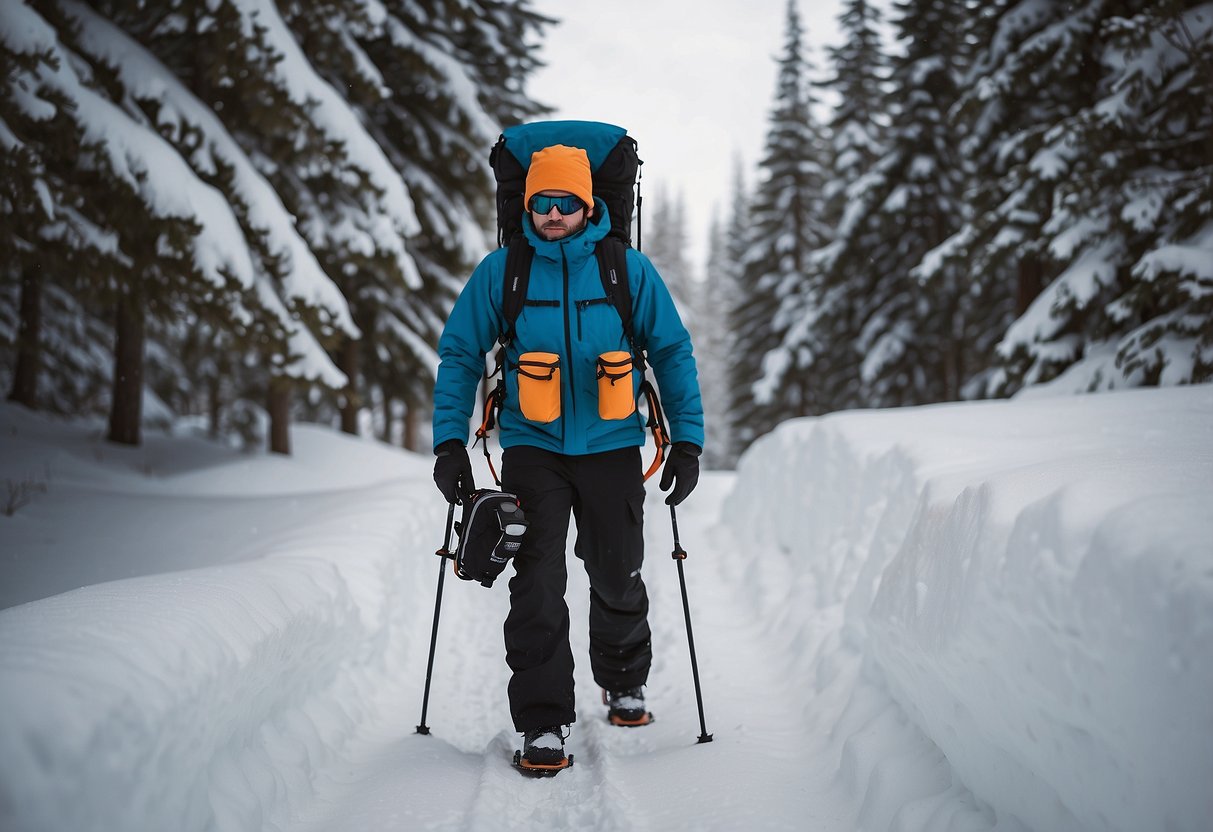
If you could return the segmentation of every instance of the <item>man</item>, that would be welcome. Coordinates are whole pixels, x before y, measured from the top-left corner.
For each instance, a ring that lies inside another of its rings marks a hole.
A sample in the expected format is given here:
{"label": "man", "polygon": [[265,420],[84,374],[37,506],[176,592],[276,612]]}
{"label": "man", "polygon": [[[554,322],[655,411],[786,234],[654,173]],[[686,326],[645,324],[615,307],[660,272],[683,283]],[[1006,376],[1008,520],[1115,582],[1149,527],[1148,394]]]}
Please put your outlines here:
{"label": "man", "polygon": [[[589,161],[584,149],[554,145],[533,153],[525,184],[523,230],[534,252],[526,301],[505,356],[506,395],[499,418],[503,489],[517,494],[529,523],[510,584],[511,609],[504,626],[507,665],[513,670],[508,693],[515,728],[525,736],[522,766],[541,769],[566,767],[563,727],[575,722],[572,654],[569,646],[565,550],[570,514],[577,520],[576,556],[582,560],[590,581],[590,656],[594,679],[605,690],[610,720],[616,725],[641,726],[651,719],[642,696],[651,663],[647,594],[640,573],[643,557],[643,480],[640,448],[645,442],[644,423],[634,409],[638,371],[602,380],[600,356],[629,350],[618,312],[605,296],[593,248],[611,230],[605,202],[593,196]],[[503,329],[502,300],[506,249],[499,249],[482,260],[456,302],[440,339],[434,415],[435,481],[448,502],[465,499],[475,488],[465,442],[485,359]],[[673,489],[666,502],[678,505],[697,484],[703,436],[703,414],[690,338],[660,277],[645,255],[626,251],[636,345],[646,350],[660,388],[673,444],[662,475],[661,490]],[[609,397],[625,390],[633,399],[623,412],[604,407],[598,391]]]}

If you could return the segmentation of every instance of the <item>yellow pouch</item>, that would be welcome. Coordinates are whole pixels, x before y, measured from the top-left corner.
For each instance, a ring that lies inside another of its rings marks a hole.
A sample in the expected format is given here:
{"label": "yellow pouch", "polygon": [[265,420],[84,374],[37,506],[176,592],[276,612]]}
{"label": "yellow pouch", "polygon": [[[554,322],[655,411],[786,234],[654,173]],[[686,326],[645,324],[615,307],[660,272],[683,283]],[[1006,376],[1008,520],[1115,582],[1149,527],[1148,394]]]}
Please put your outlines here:
{"label": "yellow pouch", "polygon": [[558,354],[543,352],[528,352],[521,355],[518,360],[518,390],[520,408],[524,417],[532,422],[549,423],[559,418],[561,409],[560,361]]}
{"label": "yellow pouch", "polygon": [[633,383],[633,355],[626,351],[612,351],[601,354],[597,359],[598,399],[600,417],[605,420],[617,420],[627,418],[635,412],[636,407]]}

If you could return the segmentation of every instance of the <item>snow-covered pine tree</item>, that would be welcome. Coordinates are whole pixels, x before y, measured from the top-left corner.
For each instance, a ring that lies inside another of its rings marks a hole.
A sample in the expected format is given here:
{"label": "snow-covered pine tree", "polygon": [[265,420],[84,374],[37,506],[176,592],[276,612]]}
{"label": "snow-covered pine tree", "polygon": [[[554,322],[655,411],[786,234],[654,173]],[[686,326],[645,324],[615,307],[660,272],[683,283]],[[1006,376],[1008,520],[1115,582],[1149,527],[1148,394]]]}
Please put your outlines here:
{"label": "snow-covered pine tree", "polygon": [[[348,79],[350,101],[408,186],[416,207],[421,230],[408,241],[422,282],[416,289],[376,282],[355,293],[352,301],[363,336],[360,353],[363,376],[377,390],[385,439],[392,433],[393,400],[405,404],[404,444],[415,449],[419,444],[419,419],[428,406],[437,361],[433,347],[454,298],[473,265],[487,250],[486,230],[493,226],[493,179],[486,160],[502,124],[522,119],[536,109],[521,93],[523,77],[509,73],[529,72],[534,60],[524,49],[507,41],[516,36],[527,42],[528,28],[539,20],[521,4],[500,7],[496,4],[427,0],[384,3],[381,16],[360,20],[352,13],[315,16],[311,7],[290,18],[292,27],[303,33],[305,45],[334,39],[331,53],[346,52],[342,60],[330,60],[322,70],[337,85]],[[485,78],[486,71],[507,73],[504,77]],[[336,28],[344,32],[340,39],[326,33]]]}
{"label": "snow-covered pine tree", "polygon": [[75,102],[63,84],[45,84],[43,76],[61,77],[63,55],[52,27],[24,3],[0,7],[0,140],[0,216],[0,298],[0,343],[5,359],[0,374],[4,374],[9,398],[30,407],[62,412],[93,409],[88,406],[104,397],[112,366],[110,329],[86,313],[75,300],[79,287],[75,279],[86,261],[95,267],[116,254],[116,238],[106,229],[97,227],[77,209],[87,190],[75,172],[74,158],[98,149],[84,144],[84,131],[73,113]]}
{"label": "snow-covered pine tree", "polygon": [[827,273],[822,307],[843,320],[825,328],[829,333],[849,332],[860,362],[860,403],[869,406],[909,405],[957,398],[964,380],[975,370],[966,361],[961,300],[966,278],[960,268],[940,268],[931,273],[929,282],[913,273],[925,255],[945,240],[963,220],[963,171],[948,113],[958,96],[966,5],[962,0],[904,0],[896,4],[898,38],[907,45],[905,54],[893,58],[891,98],[898,103],[891,118],[887,149],[871,170],[850,187],[836,240],[816,258]]}
{"label": "snow-covered pine tree", "polygon": [[645,223],[644,252],[654,264],[671,294],[684,322],[695,336],[698,332],[695,316],[696,308],[694,301],[696,290],[687,248],[689,244],[686,223],[685,200],[681,192],[672,195],[667,183],[659,182],[651,195],[644,199]]}
{"label": "snow-covered pine tree", "polygon": [[17,100],[27,92],[41,64],[50,63],[51,56],[30,48],[8,35],[1,35],[0,46],[0,131],[0,213],[5,219],[0,231],[0,294],[5,302],[0,304],[0,343],[13,358],[7,398],[32,409],[39,406],[39,388],[44,366],[43,301],[47,272],[58,273],[63,267],[48,268],[39,256],[44,233],[67,202],[66,185],[49,169],[38,147],[20,138],[37,130],[45,141],[64,135],[74,143],[78,133],[64,112],[64,100],[49,104],[56,117],[39,119]]}
{"label": "snow-covered pine tree", "polygon": [[[202,183],[149,123],[109,64],[95,62],[77,48],[89,30],[67,14],[75,5],[46,2],[34,8],[24,3],[4,4],[4,45],[14,53],[45,55],[47,60],[25,66],[15,85],[21,92],[11,99],[24,114],[26,125],[9,122],[17,139],[35,150],[48,172],[47,182],[68,183],[71,197],[59,200],[68,190],[49,186],[44,204],[49,221],[38,237],[39,257],[58,274],[46,276],[43,311],[55,315],[47,333],[83,333],[93,340],[56,346],[58,354],[68,354],[60,369],[94,367],[96,331],[90,321],[63,323],[60,316],[88,307],[115,310],[112,327],[114,347],[109,437],[129,445],[140,443],[144,343],[150,326],[173,319],[199,296],[245,315],[237,289],[253,285],[253,275],[237,224],[222,196]],[[174,182],[172,188],[162,187],[166,178]],[[56,240],[68,243],[54,251]]]}
{"label": "snow-covered pine tree", "polygon": [[749,207],[748,247],[743,257],[742,295],[737,311],[738,341],[731,375],[738,437],[743,447],[785,419],[813,412],[815,391],[810,377],[802,371],[811,361],[810,351],[802,345],[784,346],[787,335],[811,314],[817,285],[809,268],[809,254],[825,244],[828,232],[823,203],[827,149],[825,140],[812,112],[813,99],[808,78],[811,68],[804,52],[801,23],[795,0],[790,0],[787,9],[784,50],[779,58],[776,90],[758,185]]}
{"label": "snow-covered pine tree", "polygon": [[704,277],[692,299],[696,329],[693,336],[700,389],[703,402],[706,437],[703,458],[704,466],[709,469],[722,470],[733,466],[728,369],[731,352],[732,335],[729,323],[733,300],[731,291],[733,278],[724,227],[718,206],[714,211],[708,233],[708,249]]}
{"label": "snow-covered pine tree", "polygon": [[[140,4],[116,3],[106,11],[172,70],[200,100],[210,107],[286,208],[323,274],[345,276],[350,269],[378,271],[415,286],[420,281],[403,239],[418,227],[406,186],[340,94],[318,74],[274,4],[265,0],[222,0],[212,3],[177,0],[150,10]],[[288,451],[291,390],[309,381],[290,371],[290,361],[236,361],[232,366],[244,368],[240,396],[266,399],[271,420],[270,445],[276,451]],[[336,320],[336,311],[324,305],[309,307],[290,296],[291,312],[331,348],[342,337],[358,335],[357,326]],[[280,250],[260,263],[284,286],[293,276],[294,259]]]}
{"label": "snow-covered pine tree", "polygon": [[[104,412],[108,385],[112,377],[112,329],[81,304],[78,276],[108,270],[101,265],[114,257],[113,235],[96,227],[73,207],[84,192],[62,176],[68,171],[57,161],[74,156],[81,134],[67,112],[68,100],[46,90],[43,95],[54,101],[55,115],[49,118],[31,118],[14,103],[10,87],[0,92],[0,213],[5,218],[0,227],[0,352],[0,379],[9,399],[30,408],[63,413]],[[24,59],[0,44],[0,75],[15,87],[27,83],[32,76],[16,65]]]}
{"label": "snow-covered pine tree", "polygon": [[[1089,71],[1095,48],[1095,15],[1077,12],[1070,3],[1005,0],[988,6],[979,22],[987,31],[973,31],[969,40],[977,46],[955,113],[963,128],[962,154],[974,164],[968,188],[969,220],[927,258],[930,265],[946,264],[967,270],[970,290],[963,295],[969,355],[988,367],[996,361],[995,347],[1016,315],[1022,314],[1039,293],[1048,275],[1042,228],[1051,215],[1057,176],[1034,165],[1052,126],[1078,112],[1090,98],[1098,77]],[[1003,390],[1005,375],[999,371],[974,377],[970,395],[997,394]]]}
{"label": "snow-covered pine tree", "polygon": [[719,371],[725,385],[720,405],[725,411],[725,417],[718,432],[724,439],[720,450],[723,456],[722,468],[734,468],[743,447],[740,440],[739,417],[735,409],[738,397],[734,393],[734,369],[740,345],[737,311],[747,293],[744,287],[743,260],[747,247],[747,234],[750,198],[745,181],[745,166],[739,154],[734,160],[732,183],[729,203],[726,208],[719,241],[719,260],[710,257],[707,266],[709,284],[717,285],[713,292],[719,292],[720,301],[717,307],[720,323],[720,338],[723,357]]}
{"label": "snow-covered pine tree", "polygon": [[[459,263],[442,267],[438,302],[415,298],[426,277],[403,246],[406,235],[420,229],[406,185],[383,152],[402,142],[389,119],[373,120],[389,91],[365,48],[377,40],[404,54],[417,39],[384,37],[392,6],[332,1],[318,28],[315,65],[306,58],[278,11],[317,13],[313,4],[275,6],[266,0],[174,1],[152,7],[134,0],[113,0],[92,4],[121,27],[99,36],[91,9],[68,0],[39,0],[39,8],[58,22],[101,92],[112,95],[130,120],[161,134],[189,163],[192,174],[224,193],[246,237],[233,254],[242,264],[226,271],[238,300],[219,304],[213,282],[202,293],[207,302],[152,333],[154,353],[170,365],[152,374],[189,409],[197,409],[200,388],[209,394],[213,427],[218,427],[219,397],[260,399],[254,388],[286,391],[292,384],[269,385],[271,376],[340,385],[344,378],[316,342],[359,333],[326,271],[344,276],[362,260],[375,260],[391,288],[381,294],[405,310],[392,324],[392,337],[412,355],[431,356],[418,388],[428,395],[433,340],[468,263],[482,254],[493,202],[485,158],[501,116],[524,117],[540,110],[525,96],[521,75],[537,65],[529,36],[545,21],[520,2],[428,2],[431,36],[422,60],[410,52],[390,79],[424,106],[400,119],[416,125],[417,145],[431,155],[421,163],[439,195],[425,217]],[[21,268],[8,264],[3,289],[20,307]],[[0,330],[14,350],[21,321],[14,315],[0,322]],[[281,397],[271,438],[278,449],[286,448]],[[353,91],[351,108],[327,80]],[[396,3],[401,17],[428,4]],[[459,113],[477,115],[481,128],[472,130]],[[78,263],[66,273],[98,275]],[[204,228],[199,238],[204,248],[214,236]],[[56,309],[73,297],[55,295]],[[242,376],[227,382],[215,372]],[[24,3],[5,11],[25,14]],[[385,135],[370,135],[387,121]],[[90,238],[105,241],[103,227]],[[19,135],[5,145],[18,150]],[[43,281],[30,285],[33,298]]]}
{"label": "snow-covered pine tree", "polygon": [[1126,1],[1112,4],[1091,1],[1070,5],[1069,19],[1078,20],[1097,37],[1086,71],[1098,78],[1092,97],[1081,110],[1050,125],[1029,164],[1033,171],[1055,183],[1052,214],[1044,224],[1042,245],[1056,276],[1007,333],[1001,346],[1008,389],[1048,381],[1066,372],[1065,387],[1078,391],[1128,386],[1198,382],[1213,379],[1213,113],[1213,3]]}
{"label": "snow-covered pine tree", "polygon": [[[216,18],[197,3],[179,2],[151,13],[138,4],[119,2],[93,4],[112,18],[112,22],[79,4],[66,1],[53,4],[70,20],[76,50],[111,70],[133,114],[150,125],[181,154],[193,174],[223,194],[228,213],[234,213],[243,233],[228,240],[243,248],[242,257],[249,271],[239,304],[216,304],[204,294],[192,306],[190,315],[155,334],[166,348],[156,354],[171,359],[168,366],[153,362],[150,379],[161,392],[188,401],[192,391],[187,379],[223,366],[242,368],[252,386],[271,393],[271,447],[283,453],[290,449],[283,395],[295,383],[341,386],[346,379],[327,356],[321,342],[330,343],[341,333],[357,333],[345,301],[294,227],[294,221],[277,192],[216,114],[224,104],[221,90],[233,88],[233,76],[252,86],[264,78],[274,57],[246,49],[239,54],[245,64],[207,64],[208,57],[231,58],[231,43],[220,38],[213,53],[203,48],[180,48],[220,19],[228,26],[228,34],[241,30],[240,9],[216,5]],[[211,349],[201,351],[203,370],[179,363],[192,352],[182,347],[203,333],[211,333]],[[249,350],[257,357],[250,361],[216,362],[213,353]],[[255,35],[264,39],[271,29],[261,29]],[[212,379],[207,385],[212,393],[219,387]],[[200,213],[199,221],[205,224],[210,218]],[[130,35],[146,39],[138,44]]]}
{"label": "snow-covered pine tree", "polygon": [[886,88],[888,72],[888,59],[882,49],[879,31],[881,11],[871,0],[846,0],[843,11],[838,18],[842,44],[827,49],[833,75],[817,85],[835,92],[839,101],[828,125],[832,149],[833,165],[825,185],[826,209],[831,222],[835,224],[840,220],[846,203],[846,189],[868,171],[883,153],[887,120]]}
{"label": "snow-covered pine tree", "polygon": [[[889,104],[887,100],[888,59],[882,50],[878,28],[881,18],[879,8],[865,0],[849,0],[839,17],[842,45],[829,50],[833,71],[832,77],[816,85],[834,90],[838,101],[828,128],[832,164],[823,187],[825,219],[833,229],[842,222],[851,191],[885,151]],[[809,413],[822,413],[858,406],[864,402],[859,392],[861,356],[855,346],[857,339],[851,286],[845,282],[830,284],[821,273],[821,264],[827,261],[829,247],[816,251],[809,259],[809,273],[815,278],[805,285],[795,324],[784,337],[784,354],[796,354],[805,365],[800,370],[813,390]],[[789,371],[790,361],[769,364],[768,371]],[[858,248],[875,244],[877,234],[865,234]]]}
{"label": "snow-covered pine tree", "polygon": [[[78,276],[116,270],[117,235],[94,224],[78,209],[87,192],[71,161],[96,149],[82,145],[83,132],[72,115],[72,98],[38,80],[40,72],[57,70],[57,53],[48,40],[18,38],[16,27],[0,27],[0,141],[0,280],[0,381],[9,399],[30,408],[62,413],[104,413],[112,376],[112,326],[100,320],[77,299],[85,296]],[[27,33],[36,33],[41,25],[29,9],[12,6],[1,23],[22,23]]]}
{"label": "snow-covered pine tree", "polygon": [[[400,273],[379,263],[375,254],[350,257],[350,251],[332,251],[344,261],[333,264],[362,336],[345,339],[338,352],[339,363],[351,379],[340,404],[342,430],[357,434],[359,412],[377,397],[393,399],[393,386],[424,385],[436,363],[431,343],[435,338],[424,312],[435,292],[432,268],[424,268],[417,241],[433,241],[442,231],[425,227],[422,216],[443,222],[466,206],[457,188],[448,204],[434,208],[419,205],[414,186],[433,183],[433,174],[423,165],[424,177],[415,176],[419,154],[400,147],[429,126],[423,115],[407,111],[413,100],[440,97],[427,71],[433,62],[428,53],[438,52],[444,67],[459,67],[447,50],[436,49],[415,33],[427,24],[428,4],[407,4],[422,20],[403,21],[385,6],[369,7],[360,0],[326,0],[322,3],[281,3],[284,20],[319,75],[344,98],[406,184],[418,216],[419,234],[410,239],[409,252],[416,265],[418,279],[409,285]],[[447,133],[455,136],[468,129],[468,121],[446,100],[441,102],[453,122]],[[446,142],[452,165],[459,165],[460,149]]]}
{"label": "snow-covered pine tree", "polygon": [[[550,112],[550,108],[532,99],[526,91],[526,80],[542,65],[537,47],[547,27],[557,22],[534,11],[529,0],[452,0],[462,14],[447,25],[446,29],[460,59],[476,82],[475,94],[484,110],[503,127],[521,123]],[[493,213],[495,204],[490,198],[488,212]]]}

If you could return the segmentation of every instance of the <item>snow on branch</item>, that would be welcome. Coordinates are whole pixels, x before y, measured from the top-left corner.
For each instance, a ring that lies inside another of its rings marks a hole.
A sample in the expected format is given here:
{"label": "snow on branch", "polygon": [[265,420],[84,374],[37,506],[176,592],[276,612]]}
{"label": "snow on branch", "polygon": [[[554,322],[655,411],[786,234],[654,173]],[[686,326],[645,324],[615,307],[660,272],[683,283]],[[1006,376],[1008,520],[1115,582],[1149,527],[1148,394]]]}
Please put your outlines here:
{"label": "snow on branch", "polygon": [[421,287],[421,279],[411,255],[406,251],[403,238],[421,231],[407,187],[378,144],[366,131],[358,115],[340,95],[317,73],[302,51],[271,0],[230,0],[241,18],[245,34],[252,39],[256,27],[264,27],[268,40],[283,59],[271,66],[275,79],[298,103],[312,102],[316,105],[312,113],[316,126],[330,139],[344,146],[352,164],[365,170],[371,182],[382,194],[379,203],[382,213],[368,217],[372,225],[368,230],[378,247],[392,254],[411,289]]}
{"label": "snow on branch", "polygon": [[[191,217],[198,221],[201,230],[193,248],[195,262],[203,276],[217,286],[225,285],[228,274],[246,288],[254,284],[254,268],[246,246],[232,244],[232,240],[243,240],[243,233],[226,199],[218,190],[200,180],[172,146],[159,135],[133,119],[119,107],[93,90],[77,73],[78,63],[48,23],[23,3],[4,3],[0,12],[0,37],[9,48],[18,53],[43,52],[52,55],[53,64],[43,63],[34,71],[38,81],[75,103],[70,113],[88,142],[97,142],[113,173],[136,192],[154,215],[162,217]],[[39,108],[25,108],[31,118],[45,117]]]}
{"label": "snow on branch", "polygon": [[458,112],[467,118],[474,133],[473,141],[482,146],[489,146],[494,142],[501,128],[499,124],[485,112],[479,100],[477,83],[468,75],[466,66],[450,54],[446,53],[419,37],[394,16],[386,22],[388,34],[395,45],[415,53],[445,80],[444,89],[454,97]]}
{"label": "snow on branch", "polygon": [[1205,292],[1213,292],[1213,223],[1210,223],[1186,241],[1162,246],[1143,256],[1133,267],[1133,276],[1152,283],[1162,274],[1172,273],[1191,277],[1206,285]]}
{"label": "snow on branch", "polygon": [[[194,168],[208,173],[214,171],[214,159],[220,160],[233,169],[233,187],[247,206],[249,224],[267,235],[268,246],[274,254],[285,253],[290,262],[282,275],[284,293],[289,297],[332,312],[337,325],[351,337],[359,335],[344,297],[295,228],[292,217],[271,185],[258,171],[211,109],[198,99],[155,57],[121,31],[79,2],[62,0],[63,9],[81,25],[79,43],[91,56],[115,67],[122,83],[135,97],[154,98],[158,104],[158,128],[171,127],[174,136],[193,128],[201,133],[202,138],[188,159]],[[282,323],[293,324],[288,315]]]}

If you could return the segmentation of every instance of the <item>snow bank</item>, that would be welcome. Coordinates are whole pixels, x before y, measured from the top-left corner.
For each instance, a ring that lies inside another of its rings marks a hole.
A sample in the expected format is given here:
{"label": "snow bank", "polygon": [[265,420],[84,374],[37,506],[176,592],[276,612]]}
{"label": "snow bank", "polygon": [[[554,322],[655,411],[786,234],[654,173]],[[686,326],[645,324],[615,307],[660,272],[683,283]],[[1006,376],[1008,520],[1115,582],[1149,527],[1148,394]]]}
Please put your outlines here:
{"label": "snow bank", "polygon": [[[908,832],[1205,829],[1213,811],[1213,476],[1213,385],[843,414],[787,424],[747,452],[730,498],[714,473],[681,512],[708,715],[716,743],[696,746],[685,654],[670,646],[684,625],[675,581],[656,555],[649,581],[657,652],[650,692],[662,715],[654,728],[622,737],[596,719],[593,683],[579,680],[578,767],[554,782],[520,784],[508,765],[510,742],[499,641],[505,594],[449,591],[434,699],[435,742],[411,742],[431,621],[436,540],[445,517],[430,478],[430,460],[316,429],[296,428],[294,459],[243,455],[207,442],[150,433],[142,449],[119,448],[101,441],[102,430],[0,404],[0,480],[30,484],[28,501],[0,520],[0,604],[19,583],[33,602],[0,611],[0,830],[448,828],[594,827],[800,828]],[[668,545],[657,491],[650,494],[650,552]],[[585,604],[584,578],[570,583]]]}
{"label": "snow bank", "polygon": [[[841,414],[789,423],[757,443],[743,459],[732,503],[732,524],[765,555],[745,589],[758,601],[786,598],[770,619],[774,638],[814,649],[789,649],[793,672],[821,697],[836,696],[839,671],[848,652],[863,669],[833,730],[841,777],[863,806],[858,814],[864,829],[1206,829],[1213,802],[1213,553],[1213,386],[1100,394],[1069,399],[983,403]],[[841,644],[821,643],[831,611],[844,619]],[[758,584],[785,580],[783,593]]]}
{"label": "snow bank", "polygon": [[[97,581],[99,568],[143,576],[101,583],[0,611],[0,828],[7,830],[179,830],[276,828],[312,796],[316,773],[340,760],[343,749],[378,706],[376,695],[391,694],[415,639],[427,638],[429,612],[404,603],[421,571],[431,583],[432,552],[441,528],[440,501],[411,506],[409,498],[430,478],[428,460],[321,429],[296,427],[296,458],[248,457],[209,443],[153,436],[141,449],[117,449],[78,424],[57,421],[0,406],[0,474],[14,483],[24,470],[38,473],[43,487],[10,516],[0,516],[3,575],[39,586],[36,569],[73,572]],[[91,557],[103,561],[90,572],[76,561]],[[112,551],[111,534],[131,551]],[[182,563],[214,564],[178,571]]]}

